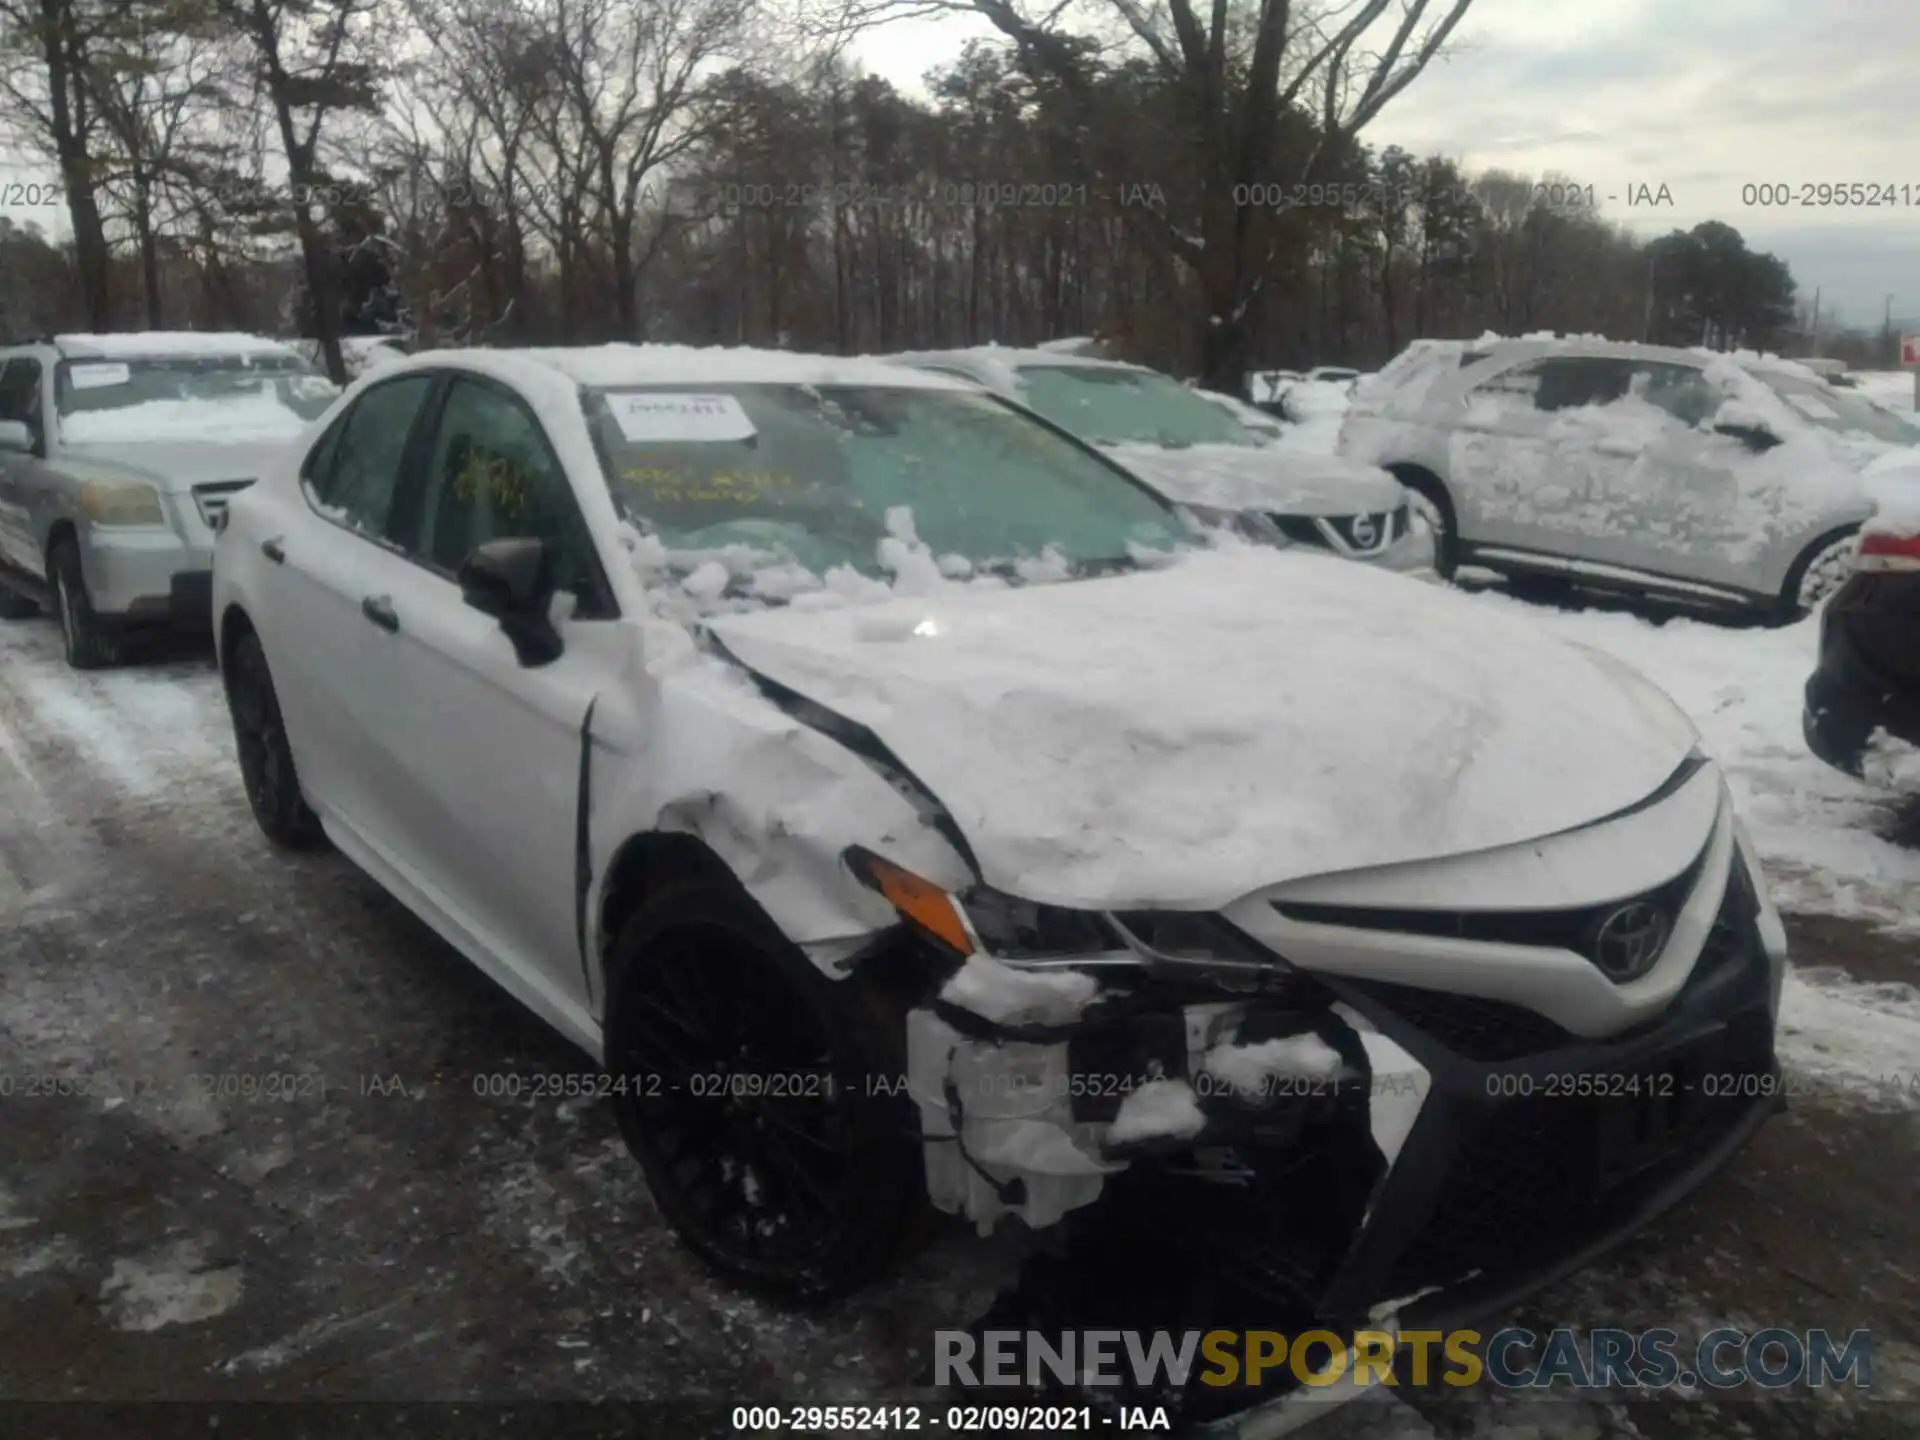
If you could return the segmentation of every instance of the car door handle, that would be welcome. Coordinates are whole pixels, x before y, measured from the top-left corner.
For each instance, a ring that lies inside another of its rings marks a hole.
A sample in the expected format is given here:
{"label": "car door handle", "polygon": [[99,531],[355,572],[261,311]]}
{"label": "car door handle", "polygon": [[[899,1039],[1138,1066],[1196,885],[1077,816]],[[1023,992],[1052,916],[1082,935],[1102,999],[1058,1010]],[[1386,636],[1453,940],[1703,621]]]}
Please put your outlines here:
{"label": "car door handle", "polygon": [[370,596],[363,599],[361,607],[363,615],[376,626],[390,633],[397,632],[400,627],[400,622],[389,598],[384,596]]}
{"label": "car door handle", "polygon": [[285,552],[280,540],[276,538],[263,541],[260,547],[261,551],[268,559],[277,564],[285,564]]}
{"label": "car door handle", "polygon": [[1601,440],[1595,443],[1595,450],[1606,455],[1631,458],[1638,457],[1645,448],[1642,444],[1630,442]]}

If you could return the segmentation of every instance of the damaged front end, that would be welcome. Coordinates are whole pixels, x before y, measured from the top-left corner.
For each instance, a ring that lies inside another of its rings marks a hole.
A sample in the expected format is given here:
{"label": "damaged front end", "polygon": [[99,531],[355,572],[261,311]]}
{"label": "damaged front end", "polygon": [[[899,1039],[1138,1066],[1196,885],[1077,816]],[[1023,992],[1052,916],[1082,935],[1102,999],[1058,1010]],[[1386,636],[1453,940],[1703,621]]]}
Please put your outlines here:
{"label": "damaged front end", "polygon": [[857,877],[887,898],[943,963],[944,979],[907,1012],[907,1085],[922,1121],[929,1197],[937,1209],[965,1217],[984,1231],[1011,1214],[1042,1230],[1106,1197],[1100,1209],[1129,1208],[1150,1194],[1157,1209],[1170,1191],[1198,1235],[1230,1229],[1246,1263],[1259,1265],[1291,1306],[1312,1308],[1367,1216],[1369,1201],[1413,1124],[1429,1082],[1425,1069],[1319,981],[1273,957],[1217,915],[1185,912],[1088,913],[1032,904],[980,887],[952,897],[869,853],[855,850],[847,858]]}
{"label": "damaged front end", "polygon": [[[1025,903],[980,887],[952,896],[861,850],[846,857],[856,876],[892,904],[935,965],[906,1014],[907,1084],[921,1121],[931,1203],[984,1229],[1013,1214],[1038,1231],[1036,1255],[975,1331],[1330,1331],[1337,1335],[1477,1325],[1629,1235],[1720,1167],[1776,1107],[1772,955],[1755,880],[1745,863],[1732,867],[1714,926],[1685,986],[1660,1014],[1612,1037],[1584,1038],[1519,1005],[1301,969],[1214,913],[1073,912]],[[1112,1403],[1172,1402],[1192,1420],[1251,1412],[1297,1384],[1285,1374],[1265,1385],[1089,1395]]]}

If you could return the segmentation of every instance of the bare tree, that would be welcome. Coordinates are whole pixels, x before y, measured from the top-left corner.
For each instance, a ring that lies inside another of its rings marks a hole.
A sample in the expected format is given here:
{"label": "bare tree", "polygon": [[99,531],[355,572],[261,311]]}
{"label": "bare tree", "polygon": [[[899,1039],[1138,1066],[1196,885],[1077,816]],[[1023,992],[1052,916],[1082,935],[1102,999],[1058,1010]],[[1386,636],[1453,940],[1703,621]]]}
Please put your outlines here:
{"label": "bare tree", "polygon": [[0,0],[0,124],[31,152],[49,158],[57,167],[73,232],[79,283],[90,327],[98,332],[112,329],[110,252],[99,202],[100,172],[96,154],[100,131],[85,82],[102,29],[115,11],[111,0]]}
{"label": "bare tree", "polygon": [[[1315,182],[1351,159],[1354,139],[1441,51],[1473,0],[1349,0],[1326,10],[1288,0],[1210,0],[1086,0],[1080,5],[1042,0],[843,0],[828,18],[829,28],[844,30],[906,16],[969,10],[987,19],[1017,47],[1030,69],[1050,76],[1083,100],[1094,99],[1105,54],[1141,58],[1153,79],[1177,101],[1173,117],[1197,191],[1188,207],[1155,207],[1161,244],[1197,278],[1204,309],[1199,325],[1203,377],[1210,386],[1236,389],[1246,353],[1249,311],[1261,289],[1271,240],[1246,187],[1278,181],[1285,185]],[[1091,172],[1123,185],[1126,154],[1087,155]]]}
{"label": "bare tree", "polygon": [[333,186],[321,163],[321,144],[327,121],[342,112],[378,111],[379,44],[374,25],[382,0],[214,0],[217,14],[251,47],[257,95],[267,104],[285,160],[316,335],[328,373],[339,383],[348,377],[340,346],[341,320],[337,269],[322,222]]}

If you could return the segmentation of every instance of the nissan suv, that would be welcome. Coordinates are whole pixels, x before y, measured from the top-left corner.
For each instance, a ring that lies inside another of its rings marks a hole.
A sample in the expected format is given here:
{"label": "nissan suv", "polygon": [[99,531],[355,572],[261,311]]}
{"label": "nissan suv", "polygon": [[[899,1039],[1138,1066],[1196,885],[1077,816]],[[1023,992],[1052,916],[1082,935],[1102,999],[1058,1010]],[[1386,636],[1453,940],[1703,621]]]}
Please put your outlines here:
{"label": "nissan suv", "polygon": [[1793,362],[1580,338],[1537,337],[1477,341],[1419,341],[1356,392],[1339,431],[1339,453],[1386,468],[1420,497],[1436,532],[1436,568],[1449,576],[1459,564],[1790,619],[1811,608],[1843,580],[1856,533],[1874,507],[1860,473],[1885,453],[1920,444],[1920,428],[1851,391],[1839,390]]}

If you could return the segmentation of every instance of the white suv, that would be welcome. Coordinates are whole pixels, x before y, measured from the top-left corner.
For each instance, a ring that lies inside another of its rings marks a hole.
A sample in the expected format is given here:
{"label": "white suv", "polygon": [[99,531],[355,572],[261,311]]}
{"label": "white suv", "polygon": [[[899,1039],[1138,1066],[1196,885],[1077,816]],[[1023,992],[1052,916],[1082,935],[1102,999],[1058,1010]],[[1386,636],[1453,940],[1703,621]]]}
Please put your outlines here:
{"label": "white suv", "polygon": [[1808,608],[1842,579],[1855,534],[1873,507],[1858,473],[1885,450],[1920,443],[1920,430],[1791,363],[1590,339],[1491,337],[1480,342],[1420,341],[1357,390],[1339,434],[1340,453],[1383,466],[1423,497],[1436,533],[1437,567],[1445,574],[1462,562],[1520,576],[1543,576],[1790,617]]}
{"label": "white suv", "polygon": [[1194,548],[1170,506],[1082,445],[976,387],[886,364],[760,352],[618,348],[425,353],[356,382],[303,453],[232,500],[214,558],[219,650],[247,796],[268,837],[296,847],[326,837],[587,1055],[664,1216],[725,1276],[778,1297],[829,1296],[882,1272],[918,1206],[1045,1228],[1150,1194],[1184,1208],[1172,1230],[1285,1322],[1347,1324],[1394,1297],[1421,1295],[1406,1323],[1428,1325],[1545,1282],[1704,1180],[1770,1112],[1784,935],[1721,778],[1683,714],[1636,672],[1463,595],[1228,537]]}

